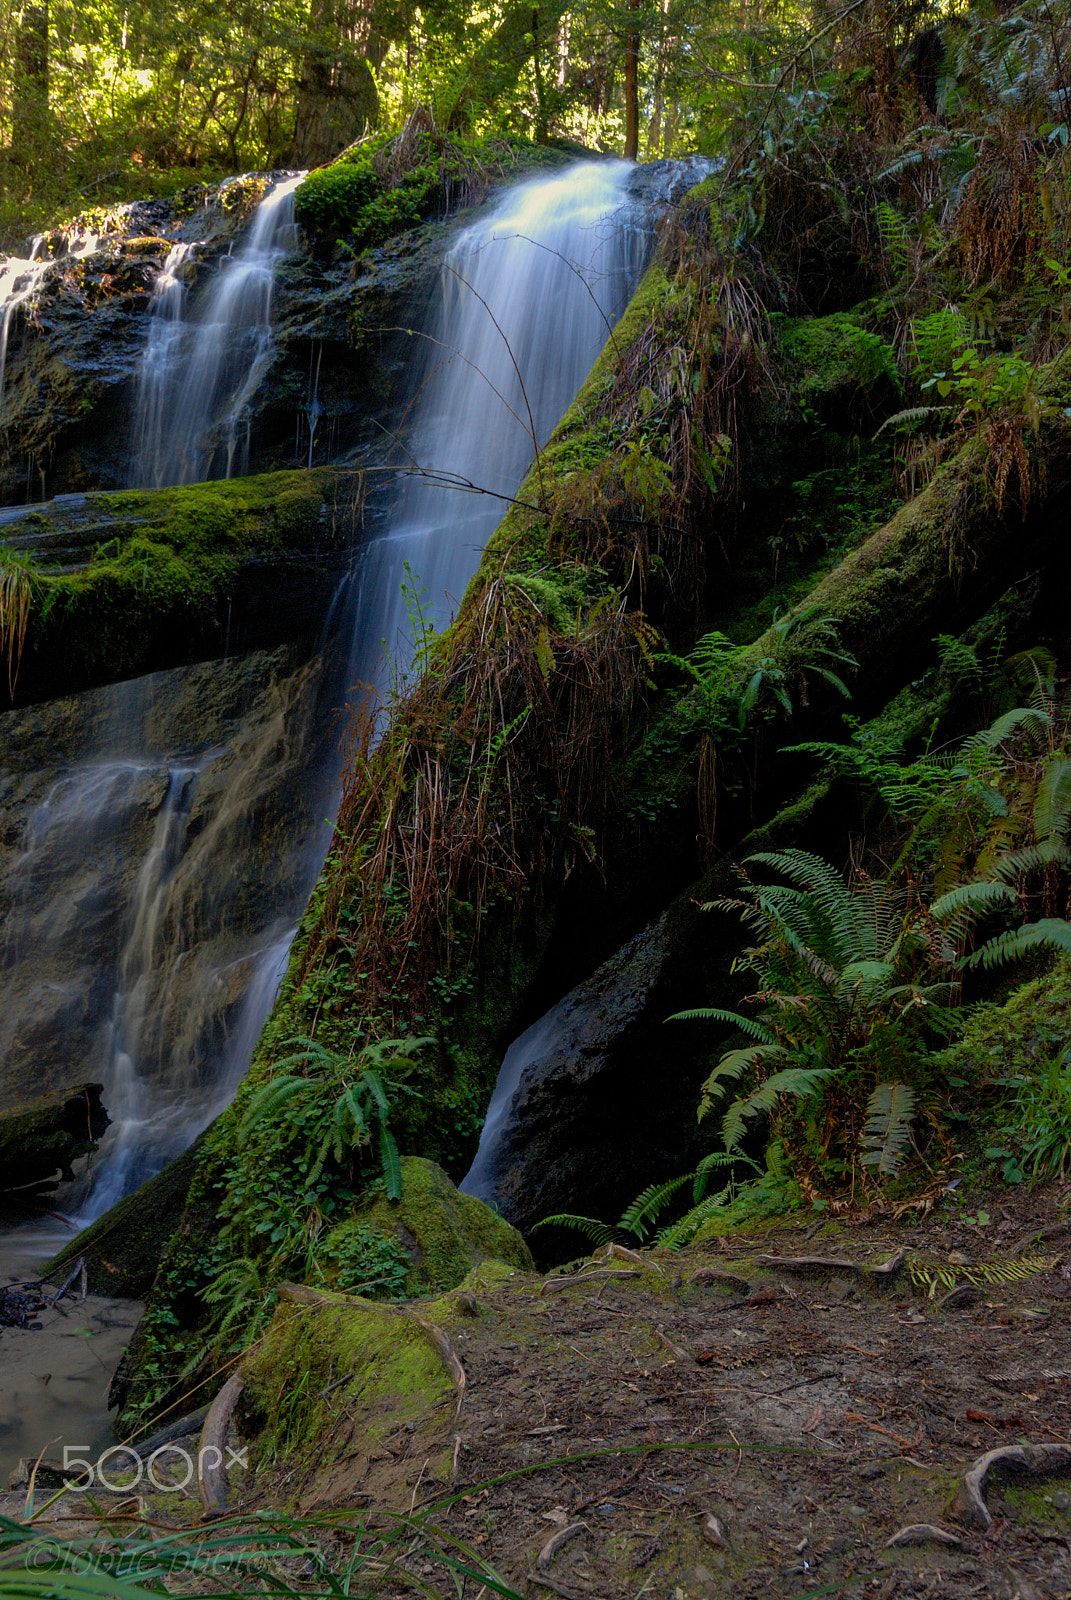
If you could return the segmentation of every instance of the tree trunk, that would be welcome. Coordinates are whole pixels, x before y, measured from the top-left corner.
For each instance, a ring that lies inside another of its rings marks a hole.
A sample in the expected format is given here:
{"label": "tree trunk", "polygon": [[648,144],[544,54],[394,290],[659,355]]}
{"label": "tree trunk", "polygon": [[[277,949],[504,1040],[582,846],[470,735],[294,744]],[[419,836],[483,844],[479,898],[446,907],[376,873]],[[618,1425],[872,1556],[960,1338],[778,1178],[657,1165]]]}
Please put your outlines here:
{"label": "tree trunk", "polygon": [[384,43],[376,23],[374,3],[354,7],[325,0],[314,0],[310,22],[311,39],[303,57],[293,136],[288,156],[289,165],[308,168],[324,164],[376,125],[379,109],[378,92],[369,61],[376,66],[383,55]]}
{"label": "tree trunk", "polygon": [[[530,0],[509,8],[493,35],[471,58],[454,97],[453,105],[441,120],[449,131],[458,131],[472,124],[479,113],[493,106],[500,97],[512,88],[536,46],[532,28],[533,16]],[[539,8],[539,21],[547,37],[556,28],[567,0],[549,0]]]}
{"label": "tree trunk", "polygon": [[532,55],[537,105],[535,129],[536,141],[541,144],[547,144],[549,136],[549,127],[546,104],[546,95],[540,53],[540,44],[539,27],[540,16],[538,8],[533,8],[531,15],[531,30],[533,42],[533,51]]}
{"label": "tree trunk", "polygon": [[662,119],[664,103],[664,86],[668,36],[667,21],[669,5],[669,0],[662,0],[661,7],[662,16],[660,28],[653,93],[652,115],[648,134],[647,155],[656,159],[661,155]]}
{"label": "tree trunk", "polygon": [[641,0],[628,0],[629,22],[625,34],[625,84],[626,126],[624,152],[624,159],[635,161],[638,157],[639,129],[638,64],[640,45],[640,31],[634,15]]}

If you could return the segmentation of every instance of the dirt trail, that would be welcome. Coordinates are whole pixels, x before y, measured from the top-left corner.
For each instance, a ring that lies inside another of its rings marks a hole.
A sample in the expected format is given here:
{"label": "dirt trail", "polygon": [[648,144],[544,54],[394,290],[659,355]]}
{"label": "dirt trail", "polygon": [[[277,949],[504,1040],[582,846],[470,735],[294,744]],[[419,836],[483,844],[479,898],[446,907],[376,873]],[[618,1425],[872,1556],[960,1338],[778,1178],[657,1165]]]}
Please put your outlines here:
{"label": "dirt trail", "polygon": [[[301,1505],[440,1506],[433,1520],[474,1547],[529,1596],[606,1597],[784,1596],[844,1589],[882,1596],[991,1596],[1032,1600],[1071,1595],[1071,1473],[1027,1478],[993,1475],[988,1490],[991,1526],[974,1526],[956,1508],[963,1471],[984,1452],[1007,1444],[1071,1442],[1071,1269],[1062,1264],[1063,1233],[1031,1241],[1045,1221],[1004,1209],[987,1229],[937,1222],[923,1228],[786,1228],[701,1249],[586,1261],[566,1280],[524,1277],[473,1285],[474,1302],[445,1319],[468,1382],[458,1418],[440,1395],[416,1420],[386,1425],[373,1448],[358,1407],[348,1430],[344,1383],[330,1451],[283,1474],[260,1473],[242,1499],[283,1498]],[[454,1492],[431,1486],[453,1465]],[[921,1524],[901,1545],[888,1547],[898,1531]],[[547,1541],[580,1523],[554,1550]]]}
{"label": "dirt trail", "polygon": [[[307,1511],[352,1507],[379,1514],[415,1511],[477,1552],[529,1600],[695,1600],[832,1593],[1050,1600],[1071,1596],[1071,1470],[1023,1475],[994,1469],[986,1489],[988,1523],[967,1514],[961,1498],[965,1471],[985,1452],[1010,1445],[1071,1447],[1071,1230],[1058,1222],[1053,1195],[1042,1209],[1002,1195],[985,1227],[941,1216],[924,1226],[788,1226],[691,1249],[596,1256],[546,1279],[498,1267],[477,1269],[465,1290],[396,1310],[300,1290],[276,1314],[290,1330],[319,1329],[303,1381],[318,1403],[313,1436],[272,1457],[263,1434],[251,1441],[252,1473],[231,1485],[231,1508],[242,1513],[272,1504]],[[163,1495],[145,1509],[159,1520],[196,1523],[197,1506]],[[451,1575],[414,1552],[412,1574],[430,1590],[454,1594]],[[446,1355],[414,1327],[413,1312],[447,1333]],[[373,1403],[367,1382],[390,1369],[403,1376],[385,1379]]]}

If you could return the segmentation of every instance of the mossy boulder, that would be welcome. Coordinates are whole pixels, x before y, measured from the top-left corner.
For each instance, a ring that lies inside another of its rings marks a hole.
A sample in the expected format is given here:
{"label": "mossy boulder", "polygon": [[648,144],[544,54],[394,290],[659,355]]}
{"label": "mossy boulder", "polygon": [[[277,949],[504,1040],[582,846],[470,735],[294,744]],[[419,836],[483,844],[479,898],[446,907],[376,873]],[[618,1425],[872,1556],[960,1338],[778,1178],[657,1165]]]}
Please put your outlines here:
{"label": "mossy boulder", "polygon": [[786,375],[801,409],[819,420],[843,428],[848,421],[864,426],[891,412],[900,398],[901,386],[893,350],[878,334],[868,331],[853,313],[834,313],[824,317],[780,319],[781,353]]}
{"label": "mossy boulder", "polygon": [[523,1270],[532,1270],[532,1256],[521,1234],[479,1200],[460,1192],[436,1163],[416,1156],[402,1160],[402,1198],[393,1202],[381,1193],[368,1200],[356,1216],[334,1228],[327,1242],[327,1255],[344,1256],[347,1231],[372,1227],[389,1240],[398,1242],[411,1264],[405,1288],[408,1297],[455,1288],[474,1267],[487,1260],[498,1260]]}
{"label": "mossy boulder", "polygon": [[25,590],[29,619],[12,699],[26,703],[176,665],[315,635],[350,554],[356,526],[352,502],[352,475],[315,468],[159,490],[137,490],[64,496],[7,520],[0,552],[0,569]]}

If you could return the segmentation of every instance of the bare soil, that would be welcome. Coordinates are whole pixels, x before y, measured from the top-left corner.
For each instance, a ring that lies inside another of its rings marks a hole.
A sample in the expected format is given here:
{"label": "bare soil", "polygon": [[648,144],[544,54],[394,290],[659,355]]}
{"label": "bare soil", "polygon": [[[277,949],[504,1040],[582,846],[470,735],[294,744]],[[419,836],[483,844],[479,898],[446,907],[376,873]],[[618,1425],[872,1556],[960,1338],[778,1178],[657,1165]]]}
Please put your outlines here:
{"label": "bare soil", "polygon": [[[1066,1267],[1054,1196],[1043,1212],[1001,1202],[988,1228],[940,1218],[922,1227],[787,1227],[679,1253],[644,1252],[642,1266],[619,1257],[574,1265],[569,1283],[518,1276],[475,1297],[475,1314],[456,1320],[450,1332],[468,1382],[452,1435],[441,1402],[374,1450],[349,1455],[346,1491],[332,1472],[333,1503],[431,1507],[438,1526],[462,1538],[528,1596],[606,1597],[789,1596],[849,1589],[881,1596],[987,1596],[1039,1600],[1071,1595],[1071,1476],[991,1477],[988,1529],[963,1521],[955,1502],[964,1471],[982,1453],[1007,1444],[1071,1441],[1071,1256]],[[888,1281],[846,1268],[799,1265],[798,1256],[839,1257],[869,1269],[905,1250],[907,1259]],[[323,1461],[287,1486],[307,1509],[322,1504]],[[453,1445],[453,1494],[427,1494],[437,1459]],[[911,1265],[955,1275],[957,1291],[913,1280]],[[579,1521],[585,1525],[539,1565],[547,1541]],[[1009,1284],[984,1280],[1016,1261],[1028,1275]],[[888,1547],[898,1530],[930,1524],[912,1543]],[[263,1475],[245,1503],[272,1489]]]}
{"label": "bare soil", "polygon": [[[272,1505],[307,1512],[359,1508],[372,1515],[415,1512],[480,1556],[528,1599],[695,1600],[837,1593],[1042,1600],[1071,1597],[1071,1469],[1017,1475],[994,1468],[986,1490],[990,1525],[968,1520],[959,1499],[964,1472],[985,1452],[1010,1444],[1071,1445],[1071,1226],[1059,1221],[1065,1194],[1011,1197],[1003,1190],[983,1227],[946,1208],[921,1226],[788,1223],[683,1251],[595,1256],[547,1277],[478,1269],[467,1289],[411,1308],[446,1331],[466,1379],[459,1410],[447,1360],[404,1391],[361,1402],[361,1384],[346,1366],[322,1389],[323,1423],[314,1448],[274,1461],[253,1441],[251,1474],[230,1487],[235,1512]],[[427,1593],[456,1594],[452,1576],[414,1546],[406,1562]],[[196,1523],[197,1504],[163,1495],[145,1511],[156,1522]],[[288,1306],[286,1315],[317,1317],[315,1305]]]}

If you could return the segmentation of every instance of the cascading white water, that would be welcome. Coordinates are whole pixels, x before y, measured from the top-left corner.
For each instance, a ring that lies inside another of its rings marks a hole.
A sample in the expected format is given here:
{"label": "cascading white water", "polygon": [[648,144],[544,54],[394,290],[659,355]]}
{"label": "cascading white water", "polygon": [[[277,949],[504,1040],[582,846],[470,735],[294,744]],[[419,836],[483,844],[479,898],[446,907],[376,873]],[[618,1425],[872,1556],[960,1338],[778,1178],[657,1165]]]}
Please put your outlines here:
{"label": "cascading white water", "polygon": [[186,315],[188,293],[183,270],[193,248],[190,242],[172,245],[154,285],[149,311],[149,331],[147,344],[139,365],[135,410],[136,426],[134,481],[136,486],[163,486],[154,482],[158,468],[162,472],[161,443],[172,424],[170,412],[183,343],[189,338]]}
{"label": "cascading white water", "polygon": [[183,259],[173,249],[164,265],[154,294],[149,337],[139,369],[132,487],[162,487],[242,474],[248,463],[248,406],[263,378],[272,355],[271,316],[274,279],[279,262],[294,247],[293,194],[306,175],[302,172],[275,185],[258,207],[250,231],[236,254],[222,259],[218,277],[196,317],[187,319],[188,302],[180,274]]}
{"label": "cascading white water", "polygon": [[360,577],[355,674],[362,682],[382,682],[387,658],[407,665],[413,644],[403,585],[407,565],[428,595],[426,616],[440,627],[447,621],[535,454],[542,447],[572,401],[634,289],[649,247],[649,233],[626,195],[632,166],[615,161],[579,164],[554,177],[528,182],[508,191],[487,216],[463,232],[445,262],[437,312],[428,330],[425,373],[407,451],[416,468],[450,476],[468,491],[414,471],[406,480],[388,530],[366,548]]}
{"label": "cascading white water", "polygon": [[463,1191],[493,1205],[496,1199],[495,1158],[511,1113],[512,1104],[526,1069],[549,1054],[561,1036],[563,1014],[570,1008],[568,995],[514,1040],[504,1056],[484,1121],[477,1153],[469,1170],[458,1186]]}

